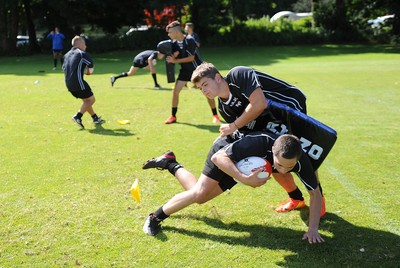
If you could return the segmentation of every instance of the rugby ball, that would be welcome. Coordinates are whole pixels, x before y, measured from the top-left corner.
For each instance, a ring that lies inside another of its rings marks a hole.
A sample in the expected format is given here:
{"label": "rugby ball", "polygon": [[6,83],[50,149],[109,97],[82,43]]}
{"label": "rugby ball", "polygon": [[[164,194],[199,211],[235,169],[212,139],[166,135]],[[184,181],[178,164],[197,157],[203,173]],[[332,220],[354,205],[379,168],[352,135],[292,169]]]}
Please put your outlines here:
{"label": "rugby ball", "polygon": [[249,175],[254,172],[260,169],[264,170],[258,174],[258,178],[263,179],[270,177],[272,173],[272,167],[270,163],[266,160],[263,158],[255,156],[251,156],[243,159],[236,163],[236,166],[240,172],[246,175]]}
{"label": "rugby ball", "polygon": [[92,68],[86,67],[86,72],[85,73],[86,75],[90,75],[94,72],[94,68]]}

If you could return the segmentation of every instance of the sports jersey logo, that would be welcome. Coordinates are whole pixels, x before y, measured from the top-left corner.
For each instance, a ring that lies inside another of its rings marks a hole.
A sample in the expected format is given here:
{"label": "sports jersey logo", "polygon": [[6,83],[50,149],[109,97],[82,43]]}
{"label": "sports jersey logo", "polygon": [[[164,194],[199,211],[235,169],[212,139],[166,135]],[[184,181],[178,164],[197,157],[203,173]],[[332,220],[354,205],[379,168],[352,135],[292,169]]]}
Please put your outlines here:
{"label": "sports jersey logo", "polygon": [[239,101],[237,97],[236,97],[232,98],[232,99],[229,105],[231,107],[240,107],[242,106],[242,102],[240,100]]}

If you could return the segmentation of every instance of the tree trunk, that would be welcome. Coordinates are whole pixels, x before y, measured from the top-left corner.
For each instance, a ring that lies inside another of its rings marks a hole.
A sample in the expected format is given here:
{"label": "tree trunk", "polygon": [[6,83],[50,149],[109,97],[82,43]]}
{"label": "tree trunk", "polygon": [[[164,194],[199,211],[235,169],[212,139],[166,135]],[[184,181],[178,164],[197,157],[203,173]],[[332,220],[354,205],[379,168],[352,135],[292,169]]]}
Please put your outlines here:
{"label": "tree trunk", "polygon": [[36,53],[40,52],[40,48],[37,41],[37,37],[34,23],[32,19],[31,10],[30,0],[22,0],[23,4],[24,4],[27,27],[29,36],[29,40],[30,52],[32,53]]}

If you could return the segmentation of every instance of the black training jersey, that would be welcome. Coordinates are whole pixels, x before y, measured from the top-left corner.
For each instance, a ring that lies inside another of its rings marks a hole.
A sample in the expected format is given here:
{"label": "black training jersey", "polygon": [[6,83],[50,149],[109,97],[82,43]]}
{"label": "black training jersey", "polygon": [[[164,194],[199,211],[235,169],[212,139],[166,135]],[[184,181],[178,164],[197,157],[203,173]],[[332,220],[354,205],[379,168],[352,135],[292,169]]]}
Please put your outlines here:
{"label": "black training jersey", "polygon": [[62,68],[64,72],[65,77],[65,81],[67,88],[71,91],[86,90],[85,85],[83,81],[83,77],[85,69],[85,67],[91,68],[95,66],[92,60],[86,52],[74,47],[70,51],[65,54]]}
{"label": "black training jersey", "polygon": [[[247,157],[252,156],[258,156],[263,158],[267,160],[272,164],[273,168],[273,173],[278,173],[276,169],[274,168],[273,163],[272,145],[278,136],[264,132],[254,132],[226,146],[224,149],[227,154],[232,160],[232,161],[237,162]],[[292,172],[296,173],[299,178],[308,190],[314,190],[318,187],[318,182],[313,168],[310,160],[304,152],[303,152],[301,157],[295,166],[291,171]]]}
{"label": "black training jersey", "polygon": [[146,50],[141,52],[135,56],[133,62],[135,67],[143,68],[147,66],[148,64],[148,58],[153,55],[153,59],[157,59],[157,56],[158,52],[153,50]]}
{"label": "black training jersey", "polygon": [[195,55],[195,60],[191,62],[185,63],[181,63],[181,68],[193,72],[203,61],[200,55],[199,50],[195,41],[192,36],[187,35],[189,36],[185,36],[184,40],[181,42],[174,40],[172,44],[172,48],[173,52],[179,51],[177,58],[185,58],[190,56]]}
{"label": "black training jersey", "polygon": [[[298,88],[284,81],[248,67],[238,66],[230,70],[224,79],[225,79],[229,86],[230,92],[230,97],[226,100],[219,99],[219,110],[222,117],[229,123],[234,122],[234,120],[242,114],[249,103],[249,97],[257,88],[261,88],[266,98],[286,105],[301,112],[306,113],[306,97]],[[247,128],[253,130],[261,130],[265,128],[265,120],[260,120],[264,117],[268,116],[268,107],[267,110],[258,118],[247,125]]]}

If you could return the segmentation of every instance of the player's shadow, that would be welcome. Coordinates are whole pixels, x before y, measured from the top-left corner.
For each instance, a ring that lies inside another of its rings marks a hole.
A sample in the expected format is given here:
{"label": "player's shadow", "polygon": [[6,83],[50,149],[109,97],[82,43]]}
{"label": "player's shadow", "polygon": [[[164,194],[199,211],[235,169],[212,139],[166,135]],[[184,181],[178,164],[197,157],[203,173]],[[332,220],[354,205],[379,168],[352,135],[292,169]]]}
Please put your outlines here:
{"label": "player's shadow", "polygon": [[207,217],[188,216],[189,220],[195,220],[202,221],[215,229],[210,229],[210,232],[179,228],[171,226],[170,227],[166,221],[163,227],[163,241],[169,240],[167,238],[168,232],[175,232],[201,239],[213,241],[219,244],[224,243],[228,245],[263,248],[271,250],[282,250],[289,253],[285,256],[283,261],[277,261],[274,265],[285,267],[386,267],[399,267],[400,241],[400,236],[392,233],[354,225],[340,217],[331,213],[327,213],[320,225],[320,230],[328,232],[332,235],[328,237],[324,236],[325,243],[319,244],[310,244],[302,239],[304,232],[291,229],[288,227],[272,227],[261,224],[246,224],[238,222],[224,224],[221,220]]}
{"label": "player's shadow", "polygon": [[155,87],[148,87],[130,86],[118,86],[114,85],[113,89],[118,90],[141,90],[145,89],[145,90],[162,91],[171,91],[173,90],[169,87],[153,88]]}
{"label": "player's shadow", "polygon": [[119,128],[121,129],[106,129],[102,126],[104,125],[95,125],[95,128],[93,129],[88,130],[90,133],[95,134],[101,135],[118,136],[133,136],[134,134],[129,131],[130,130]]}
{"label": "player's shadow", "polygon": [[208,130],[210,132],[215,133],[219,133],[219,124],[211,125],[199,124],[195,124],[183,122],[177,122],[174,124],[178,124],[185,125],[198,128],[204,130]]}

